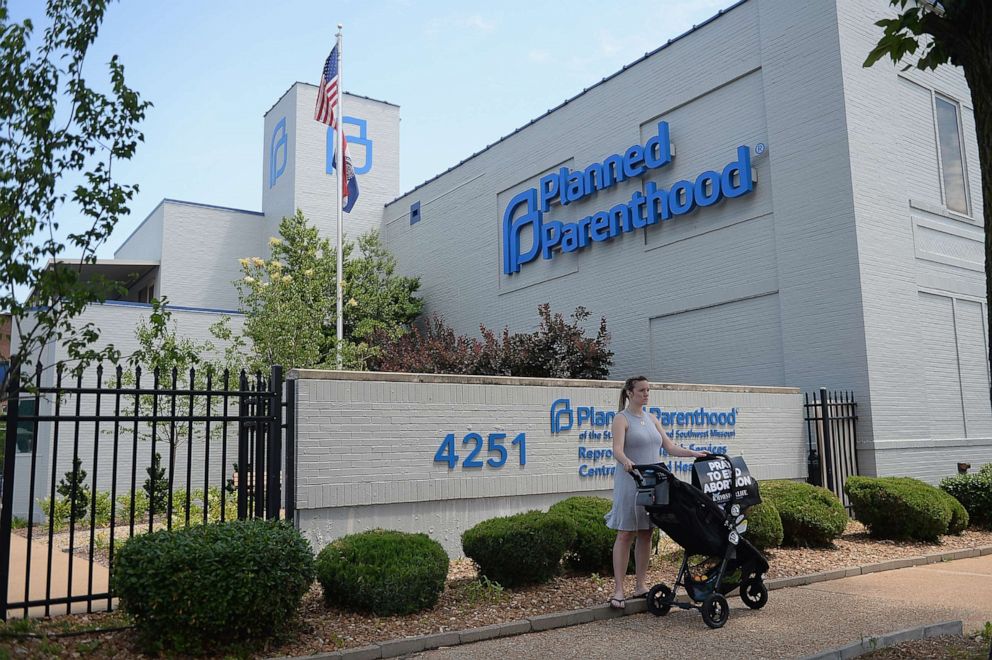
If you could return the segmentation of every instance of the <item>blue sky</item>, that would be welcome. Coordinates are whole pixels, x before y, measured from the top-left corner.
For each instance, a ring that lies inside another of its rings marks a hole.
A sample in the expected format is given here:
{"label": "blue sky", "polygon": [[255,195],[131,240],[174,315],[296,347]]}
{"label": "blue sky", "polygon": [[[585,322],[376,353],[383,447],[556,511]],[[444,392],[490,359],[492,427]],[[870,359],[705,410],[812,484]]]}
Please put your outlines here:
{"label": "blue sky", "polygon": [[[141,128],[146,137],[133,161],[114,166],[122,181],[139,183],[141,190],[99,256],[107,258],[164,197],[260,211],[263,115],[294,81],[318,82],[320,69],[333,43],[337,23],[344,24],[344,90],[393,103],[401,107],[401,191],[406,191],[496,140],[730,5],[735,0],[630,0],[614,5],[586,0],[564,2],[511,0],[502,2],[385,0],[292,1],[232,0],[129,0],[111,5],[90,59],[92,74],[105,77],[103,64],[116,52],[124,63],[128,83],[154,104]],[[41,13],[41,0],[12,0],[10,7],[13,19]],[[72,226],[72,218],[63,218],[63,226]]]}

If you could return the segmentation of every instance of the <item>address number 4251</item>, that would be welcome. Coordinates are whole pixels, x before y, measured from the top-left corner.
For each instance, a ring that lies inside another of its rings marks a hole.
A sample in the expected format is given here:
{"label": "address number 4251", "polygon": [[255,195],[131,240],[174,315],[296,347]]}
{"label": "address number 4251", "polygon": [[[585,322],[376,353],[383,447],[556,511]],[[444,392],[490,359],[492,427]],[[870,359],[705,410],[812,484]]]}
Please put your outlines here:
{"label": "address number 4251", "polygon": [[[485,466],[498,469],[507,462],[510,450],[516,449],[521,467],[526,464],[526,442],[525,433],[519,433],[510,443],[509,451],[504,443],[508,436],[504,433],[491,433],[485,441],[480,434],[472,432],[465,435],[461,442],[462,447],[468,447],[468,454],[462,463],[462,468],[481,468]],[[443,439],[434,456],[434,463],[446,463],[449,469],[454,469],[460,459],[456,449],[455,433],[449,433]],[[484,447],[488,457],[484,462],[479,456]]]}

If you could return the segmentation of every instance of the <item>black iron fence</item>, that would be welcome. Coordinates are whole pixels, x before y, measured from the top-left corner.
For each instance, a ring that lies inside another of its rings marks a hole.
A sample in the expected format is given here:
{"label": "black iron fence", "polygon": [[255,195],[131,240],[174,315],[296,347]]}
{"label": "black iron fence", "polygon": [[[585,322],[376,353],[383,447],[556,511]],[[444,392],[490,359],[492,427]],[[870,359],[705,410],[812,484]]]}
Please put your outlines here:
{"label": "black iron fence", "polygon": [[110,586],[114,555],[121,542],[137,534],[228,519],[293,517],[294,488],[293,467],[293,431],[294,389],[284,387],[281,367],[273,367],[269,374],[176,372],[124,372],[119,366],[108,375],[101,366],[89,374],[67,375],[62,369],[44,370],[39,366],[29,382],[12,375],[7,408],[0,533],[0,585],[0,616],[40,614],[111,608],[113,596]]}
{"label": "black iron fence", "polygon": [[850,513],[851,505],[843,489],[848,477],[859,474],[856,441],[857,404],[852,391],[829,393],[824,387],[817,392],[806,393],[804,408],[809,442],[808,465],[808,482],[829,489],[837,495]]}

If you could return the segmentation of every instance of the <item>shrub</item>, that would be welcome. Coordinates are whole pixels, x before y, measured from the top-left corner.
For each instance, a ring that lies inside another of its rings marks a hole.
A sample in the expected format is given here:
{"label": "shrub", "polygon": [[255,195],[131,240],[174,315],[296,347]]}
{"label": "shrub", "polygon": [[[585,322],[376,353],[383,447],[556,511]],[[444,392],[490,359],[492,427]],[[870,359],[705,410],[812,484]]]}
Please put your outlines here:
{"label": "shrub", "polygon": [[992,529],[992,462],[981,468],[977,473],[959,475],[947,478],[941,481],[940,488],[948,493],[961,503],[968,513],[971,525]]}
{"label": "shrub", "polygon": [[373,370],[424,373],[446,373],[567,378],[605,379],[613,362],[613,353],[608,348],[610,337],[607,331],[605,317],[600,319],[599,329],[595,338],[586,337],[582,325],[591,314],[584,308],[578,306],[568,322],[560,313],[552,313],[548,303],[538,306],[540,321],[538,330],[532,333],[510,334],[506,327],[500,335],[480,325],[482,340],[456,334],[440,317],[426,318],[423,330],[415,328],[400,337],[381,332],[374,335],[372,342],[380,347],[379,354],[370,365]]}
{"label": "shrub", "polygon": [[72,470],[64,474],[57,487],[57,491],[63,500],[72,502],[70,515],[74,518],[77,524],[81,523],[87,514],[90,497],[90,491],[85,483],[87,472],[81,468],[81,459],[74,457]]}
{"label": "shrub", "polygon": [[314,578],[314,560],[309,544],[295,529],[283,522],[246,520],[190,527],[172,531],[162,530],[133,537],[123,544],[116,557],[111,587],[120,599],[122,609],[131,616],[142,641],[149,650],[172,650],[182,653],[200,653],[218,650],[235,643],[256,641],[272,633],[293,615]]}
{"label": "shrub", "polygon": [[957,535],[961,534],[969,525],[970,521],[970,517],[967,511],[961,503],[954,497],[942,489],[936,488],[933,490],[944,499],[951,512],[951,518],[948,527],[947,533]]}
{"label": "shrub", "polygon": [[827,489],[804,483],[788,481],[770,481],[759,484],[763,499],[772,503],[779,513],[783,528],[783,544],[803,546],[826,546],[843,533],[848,521],[848,517],[843,505],[837,497]]}
{"label": "shrub", "polygon": [[854,476],[847,480],[845,491],[850,499],[855,517],[864,524],[873,537],[891,539],[911,539],[933,541],[947,532],[952,518],[952,511],[945,498],[935,492],[935,488],[917,479],[898,477],[874,477]]}
{"label": "shrub", "polygon": [[746,513],[748,528],[744,535],[752,544],[760,550],[780,546],[784,537],[783,525],[781,517],[778,511],[770,501],[765,501],[749,508]]}
{"label": "shrub", "polygon": [[145,470],[148,476],[145,480],[142,489],[149,502],[149,506],[154,514],[166,512],[169,487],[169,482],[165,475],[165,468],[161,466],[161,455],[156,451],[151,460],[151,465]]}
{"label": "shrub", "polygon": [[463,552],[476,563],[482,576],[505,587],[512,587],[545,582],[557,574],[562,557],[575,540],[576,533],[573,525],[560,516],[544,514],[536,510],[511,516],[488,519],[462,533]]}
{"label": "shrub", "polygon": [[378,615],[408,614],[433,607],[443,590],[448,571],[449,560],[441,545],[424,534],[414,534],[385,530],[374,530],[343,537],[327,546],[318,554],[316,562],[318,579],[323,588],[326,601],[332,605],[355,611],[366,611]]}
{"label": "shrub", "polygon": [[612,502],[604,497],[578,496],[565,499],[550,507],[548,514],[560,516],[571,523],[575,531],[575,540],[567,550],[565,560],[568,566],[577,571],[586,572],[608,573],[612,571],[612,552],[617,532],[607,527],[604,518],[611,508]]}

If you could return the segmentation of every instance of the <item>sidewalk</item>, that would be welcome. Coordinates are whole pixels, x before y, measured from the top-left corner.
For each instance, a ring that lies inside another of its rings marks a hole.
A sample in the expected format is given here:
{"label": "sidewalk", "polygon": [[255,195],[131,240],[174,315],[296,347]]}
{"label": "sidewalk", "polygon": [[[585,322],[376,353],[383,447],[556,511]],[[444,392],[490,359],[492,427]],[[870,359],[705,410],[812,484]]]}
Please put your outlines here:
{"label": "sidewalk", "polygon": [[[476,658],[497,660],[535,658],[625,658],[629,656],[679,658],[794,658],[812,655],[869,638],[954,620],[962,620],[964,633],[973,631],[992,618],[992,548],[985,548],[981,556],[880,571],[899,564],[893,562],[864,568],[866,574],[842,577],[844,573],[861,573],[861,569],[842,570],[818,576],[826,580],[800,586],[786,586],[797,581],[793,577],[773,582],[768,604],[760,611],[748,610],[737,596],[730,597],[731,615],[725,627],[713,631],[706,627],[697,611],[675,610],[663,618],[644,613],[609,618],[589,623],[438,649],[413,656],[419,658]],[[632,601],[627,609],[643,611],[645,601]],[[540,621],[532,620],[528,629],[539,627]],[[370,647],[368,657],[381,657]],[[899,560],[905,567],[911,561]]]}
{"label": "sidewalk", "polygon": [[[72,594],[89,593],[90,561],[76,556],[71,557],[64,551],[53,551],[51,581],[49,587],[47,574],[48,554],[48,545],[34,541],[29,545],[25,538],[17,534],[11,534],[10,577],[7,587],[8,601],[23,601],[25,597],[25,568],[28,564],[28,550],[30,546],[30,585],[28,591],[28,600],[37,600],[45,598],[47,588],[52,597],[65,597],[68,593],[70,561],[72,565]],[[97,593],[108,591],[109,574],[106,568],[93,563],[92,590]],[[45,615],[43,606],[29,607],[28,617],[40,617]],[[66,604],[51,606],[49,611],[53,616],[66,613]],[[87,612],[87,602],[72,603],[72,613]],[[93,602],[92,611],[106,609],[106,599]],[[10,615],[18,617],[23,616],[23,609],[10,610]]]}

